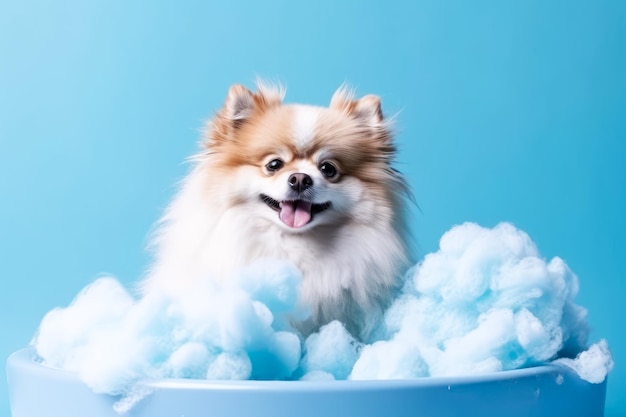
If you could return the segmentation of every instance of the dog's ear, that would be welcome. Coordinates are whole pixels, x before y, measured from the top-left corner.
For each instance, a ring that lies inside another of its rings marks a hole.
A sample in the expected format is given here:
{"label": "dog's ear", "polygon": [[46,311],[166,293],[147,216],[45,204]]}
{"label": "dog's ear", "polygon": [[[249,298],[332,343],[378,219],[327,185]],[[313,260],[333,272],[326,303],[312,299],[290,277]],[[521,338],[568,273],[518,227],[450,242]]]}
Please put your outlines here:
{"label": "dog's ear", "polygon": [[341,111],[363,122],[369,126],[380,126],[383,122],[383,116],[380,98],[374,95],[367,95],[358,100],[354,100],[354,92],[345,86],[341,86],[334,94],[331,100],[330,107]]}
{"label": "dog's ear", "polygon": [[258,81],[257,86],[258,92],[254,93],[242,85],[236,84],[230,87],[224,103],[222,107],[213,118],[207,122],[204,132],[204,147],[210,148],[219,144],[231,141],[245,124],[252,118],[261,114],[270,108],[279,106],[281,105],[285,90],[280,85],[275,86]]}
{"label": "dog's ear", "polygon": [[223,116],[234,123],[232,124],[236,127],[240,126],[253,112],[255,107],[255,96],[252,92],[242,85],[237,84],[230,87],[223,108]]}
{"label": "dog's ear", "polygon": [[262,113],[270,108],[279,106],[282,102],[285,91],[281,85],[275,86],[261,81],[257,81],[257,88],[258,92],[254,93],[249,90],[244,86],[236,84],[230,87],[221,114],[221,116],[227,120],[231,121],[233,127],[238,128],[255,113]]}
{"label": "dog's ear", "polygon": [[383,115],[381,105],[381,101],[379,97],[375,95],[367,95],[356,101],[355,107],[353,111],[356,117],[365,121],[369,125],[377,125],[383,122]]}

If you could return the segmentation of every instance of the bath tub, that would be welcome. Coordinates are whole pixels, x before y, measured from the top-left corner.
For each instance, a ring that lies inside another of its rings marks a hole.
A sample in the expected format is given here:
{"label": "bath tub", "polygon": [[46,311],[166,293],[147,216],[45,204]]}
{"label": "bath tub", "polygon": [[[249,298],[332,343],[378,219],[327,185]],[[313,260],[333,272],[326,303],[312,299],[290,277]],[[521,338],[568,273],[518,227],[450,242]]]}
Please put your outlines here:
{"label": "bath tub", "polygon": [[[569,369],[555,366],[536,367],[469,377],[442,377],[407,380],[318,382],[312,381],[238,381],[166,380],[150,382],[144,385],[154,391],[131,409],[126,415],[132,417],[224,417],[262,416],[266,417],[353,416],[404,416],[455,417],[470,416],[493,417],[540,417],[544,416],[589,417],[603,416],[607,380],[600,384],[592,384],[582,380]],[[34,351],[27,348],[10,355],[7,364],[7,371],[12,417],[119,417],[112,407],[118,398],[93,392],[73,373],[44,366],[36,361]]]}

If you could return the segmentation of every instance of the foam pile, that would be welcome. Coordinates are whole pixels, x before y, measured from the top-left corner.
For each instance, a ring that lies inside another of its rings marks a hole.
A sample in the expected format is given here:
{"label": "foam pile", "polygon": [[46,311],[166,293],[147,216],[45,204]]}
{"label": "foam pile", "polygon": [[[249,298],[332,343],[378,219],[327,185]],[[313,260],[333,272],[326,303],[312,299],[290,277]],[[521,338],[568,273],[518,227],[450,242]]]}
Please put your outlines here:
{"label": "foam pile", "polygon": [[364,347],[350,377],[354,379],[406,378],[421,376],[465,375],[513,369],[543,363],[559,356],[571,356],[585,349],[589,330],[586,321],[586,310],[574,303],[578,288],[578,279],[559,257],[546,262],[540,258],[536,247],[527,234],[508,224],[501,224],[493,229],[486,229],[470,222],[453,228],[442,237],[439,250],[429,255],[408,274],[405,289],[386,313],[383,340]]}
{"label": "foam pile", "polygon": [[221,287],[207,281],[204,288],[196,288],[182,299],[172,299],[163,294],[154,293],[137,300],[115,279],[107,277],[98,279],[81,291],[68,308],[55,308],[45,316],[33,343],[39,356],[46,365],[76,372],[84,382],[96,392],[120,395],[123,399],[115,405],[118,411],[125,412],[147,393],[136,390],[138,381],[167,378],[230,379],[287,379],[295,372],[301,356],[301,341],[294,332],[287,331],[283,313],[296,311],[297,293],[300,273],[290,264],[261,262],[255,268],[241,270],[229,286]]}
{"label": "foam pile", "polygon": [[135,298],[114,278],[100,278],[84,289],[67,308],[55,309],[46,315],[33,342],[39,356],[48,365],[76,372],[93,390],[122,396],[118,411],[127,410],[141,395],[134,390],[140,380],[165,378],[333,380],[338,379],[383,379],[475,374],[520,368],[553,361],[576,370],[581,377],[595,383],[602,382],[614,365],[605,340],[587,347],[588,329],[585,309],[575,304],[579,281],[561,258],[544,261],[527,234],[504,222],[489,230],[471,222],[453,228],[441,237],[439,250],[428,255],[407,273],[404,287],[387,311],[376,332],[377,340],[370,344],[361,343],[338,322],[329,323],[303,341],[287,322],[287,315],[305,318],[308,312],[298,310],[297,296],[300,274],[292,265],[277,261],[264,261],[241,271],[224,287],[209,282],[182,299],[172,299],[163,294],[149,294],[140,299]]}

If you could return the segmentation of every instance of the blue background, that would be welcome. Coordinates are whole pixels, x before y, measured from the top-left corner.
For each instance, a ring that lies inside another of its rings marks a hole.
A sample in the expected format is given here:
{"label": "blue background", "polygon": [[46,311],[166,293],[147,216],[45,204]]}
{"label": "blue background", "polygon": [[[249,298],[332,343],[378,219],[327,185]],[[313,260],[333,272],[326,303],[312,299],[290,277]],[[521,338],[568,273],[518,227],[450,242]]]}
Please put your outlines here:
{"label": "blue background", "polygon": [[[0,360],[29,342],[45,312],[66,303],[101,272],[110,272],[129,285],[140,277],[148,259],[144,250],[148,231],[173,193],[175,183],[188,170],[183,160],[194,152],[203,120],[220,106],[231,83],[252,84],[256,76],[282,81],[288,88],[287,101],[326,104],[334,90],[346,80],[361,92],[380,94],[387,114],[398,113],[399,168],[406,174],[420,207],[412,221],[421,255],[437,248],[439,237],[454,224],[472,220],[488,226],[508,220],[529,233],[545,257],[561,256],[580,277],[579,303],[587,307],[593,330],[591,341],[607,337],[617,363],[608,385],[607,416],[626,416],[625,256],[626,250],[626,2],[620,0],[558,1],[532,0],[504,2],[496,0],[457,1],[241,2],[66,1],[60,2],[22,0],[0,2]],[[10,415],[5,380],[0,383],[0,414]]]}

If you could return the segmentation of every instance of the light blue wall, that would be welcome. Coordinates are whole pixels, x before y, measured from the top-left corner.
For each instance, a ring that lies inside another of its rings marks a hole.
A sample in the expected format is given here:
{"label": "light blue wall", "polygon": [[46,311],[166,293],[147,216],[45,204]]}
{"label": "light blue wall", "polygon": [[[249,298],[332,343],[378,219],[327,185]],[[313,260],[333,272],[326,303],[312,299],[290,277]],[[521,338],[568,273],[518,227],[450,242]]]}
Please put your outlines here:
{"label": "light blue wall", "polygon": [[[182,160],[193,151],[203,119],[220,106],[229,85],[236,82],[251,84],[257,75],[281,81],[288,86],[287,100],[325,104],[336,87],[346,80],[363,93],[380,94],[387,113],[398,115],[399,168],[406,173],[422,211],[412,221],[422,254],[436,249],[439,236],[452,225],[471,219],[489,227],[506,219],[529,233],[546,257],[562,256],[581,279],[579,303],[588,307],[593,339],[608,338],[617,363],[608,383],[607,416],[626,415],[625,259],[626,244],[626,2],[620,0],[430,1],[288,1],[240,2],[71,1],[57,2],[24,0],[0,3],[0,285],[0,360],[28,343],[44,313],[55,306],[64,305],[100,272],[111,272],[129,285],[139,277],[147,259],[143,248],[149,229],[173,192],[173,185],[187,170]],[[0,414],[9,415],[5,382],[0,383]]]}

